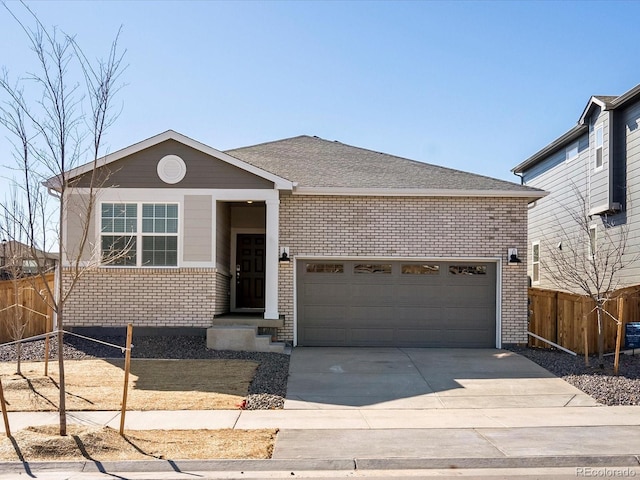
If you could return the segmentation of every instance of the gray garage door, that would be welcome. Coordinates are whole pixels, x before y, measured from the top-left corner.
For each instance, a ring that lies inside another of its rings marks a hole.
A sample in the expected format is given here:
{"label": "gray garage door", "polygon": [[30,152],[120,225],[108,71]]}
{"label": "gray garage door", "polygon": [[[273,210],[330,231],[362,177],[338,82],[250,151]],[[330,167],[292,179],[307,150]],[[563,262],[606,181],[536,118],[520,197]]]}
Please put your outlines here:
{"label": "gray garage door", "polygon": [[297,265],[297,302],[298,346],[399,346],[493,348],[496,344],[496,264],[471,262],[415,262],[316,260],[312,261],[298,260]]}

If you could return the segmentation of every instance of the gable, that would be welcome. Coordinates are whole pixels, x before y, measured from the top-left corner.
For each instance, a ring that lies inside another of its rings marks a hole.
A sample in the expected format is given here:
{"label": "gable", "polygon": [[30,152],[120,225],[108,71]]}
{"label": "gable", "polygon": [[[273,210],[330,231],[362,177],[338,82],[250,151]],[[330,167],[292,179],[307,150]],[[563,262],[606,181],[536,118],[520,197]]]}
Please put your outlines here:
{"label": "gable", "polygon": [[[94,186],[99,187],[142,188],[197,188],[254,189],[274,189],[274,183],[270,181],[182,143],[172,139],[168,139],[131,154],[127,156],[97,168]],[[172,184],[164,182],[158,175],[158,162],[167,155],[176,155],[184,161],[186,168],[186,174],[182,180]],[[73,187],[87,187],[91,185],[90,172],[79,177],[73,181]]]}

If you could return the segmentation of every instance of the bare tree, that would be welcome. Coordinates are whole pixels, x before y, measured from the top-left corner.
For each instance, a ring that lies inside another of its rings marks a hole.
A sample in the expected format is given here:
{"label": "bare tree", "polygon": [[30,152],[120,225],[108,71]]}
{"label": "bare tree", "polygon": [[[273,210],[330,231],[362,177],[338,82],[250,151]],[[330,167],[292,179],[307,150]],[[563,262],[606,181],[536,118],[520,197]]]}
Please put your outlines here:
{"label": "bare tree", "polygon": [[[22,291],[26,285],[23,281],[23,272],[17,246],[15,241],[5,241],[3,244],[3,255],[4,261],[3,270],[6,276],[12,284],[12,295],[6,305],[0,304],[0,312],[5,312],[6,326],[10,338],[14,341],[18,341],[23,338],[29,319],[25,317],[25,312],[22,307],[21,303]],[[21,342],[16,343],[16,373],[21,375],[21,359],[22,353]],[[0,225],[0,232],[5,230],[4,225]],[[6,238],[6,233],[3,233],[3,238]]]}
{"label": "bare tree", "polygon": [[[16,373],[21,374],[22,339],[33,315],[45,315],[30,309],[24,305],[23,299],[31,290],[39,295],[44,295],[37,284],[40,277],[32,256],[31,248],[26,244],[27,240],[24,229],[26,223],[26,216],[19,198],[16,188],[11,189],[10,198],[0,205],[0,236],[3,240],[2,246],[3,266],[2,275],[12,283],[12,295],[8,305],[0,306],[0,312],[7,311],[5,316],[7,331],[11,339],[16,342],[16,354],[17,358]],[[38,254],[46,273],[51,273],[53,262],[46,252],[39,251]]]}
{"label": "bare tree", "polygon": [[[88,265],[84,260],[86,252],[92,248],[90,226],[98,186],[97,162],[101,154],[104,133],[116,118],[112,106],[114,96],[120,87],[117,83],[124,67],[122,63],[123,55],[118,49],[118,32],[105,60],[90,61],[73,37],[54,29],[47,29],[27,6],[22,2],[28,21],[34,27],[29,27],[4,3],[5,8],[21,27],[36,58],[36,70],[12,82],[6,69],[0,78],[0,89],[5,95],[5,100],[0,107],[0,122],[13,136],[17,168],[21,176],[18,184],[23,194],[25,217],[20,224],[38,271],[43,276],[46,269],[38,255],[38,250],[46,251],[47,233],[53,232],[52,244],[57,247],[60,265],[56,272],[56,291],[52,292],[46,281],[46,294],[57,320],[58,357],[60,390],[59,410],[60,416],[60,435],[66,435],[66,413],[63,344],[64,346],[65,303]],[[92,163],[93,169],[83,177],[88,184],[80,201],[71,201],[70,196],[74,185],[68,171],[84,163]],[[79,236],[73,239],[73,248],[68,248],[68,241],[61,226],[71,214],[79,226]],[[60,200],[53,218],[48,217],[43,185]]]}
{"label": "bare tree", "polygon": [[[626,222],[616,226],[608,216],[589,215],[589,199],[574,185],[573,190],[574,203],[565,210],[566,216],[561,220],[557,219],[555,232],[556,236],[551,239],[547,236],[544,243],[549,247],[545,257],[549,260],[542,262],[547,276],[558,289],[580,295],[586,295],[594,302],[597,315],[598,343],[598,355],[600,367],[604,368],[604,333],[603,326],[605,318],[609,315],[605,307],[612,295],[620,286],[620,275],[622,271],[637,260],[637,256],[631,255],[628,249],[628,227]],[[614,319],[617,323],[622,319]]]}

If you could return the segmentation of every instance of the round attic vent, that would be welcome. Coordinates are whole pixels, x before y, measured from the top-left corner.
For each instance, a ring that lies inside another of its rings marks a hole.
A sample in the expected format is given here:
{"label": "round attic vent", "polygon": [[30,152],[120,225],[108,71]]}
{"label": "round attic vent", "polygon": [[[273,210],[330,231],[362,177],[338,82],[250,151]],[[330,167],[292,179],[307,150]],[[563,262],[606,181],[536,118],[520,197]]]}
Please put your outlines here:
{"label": "round attic vent", "polygon": [[166,155],[158,162],[157,169],[157,174],[162,181],[168,184],[174,184],[179,182],[186,176],[186,166],[184,161],[179,157],[175,155]]}

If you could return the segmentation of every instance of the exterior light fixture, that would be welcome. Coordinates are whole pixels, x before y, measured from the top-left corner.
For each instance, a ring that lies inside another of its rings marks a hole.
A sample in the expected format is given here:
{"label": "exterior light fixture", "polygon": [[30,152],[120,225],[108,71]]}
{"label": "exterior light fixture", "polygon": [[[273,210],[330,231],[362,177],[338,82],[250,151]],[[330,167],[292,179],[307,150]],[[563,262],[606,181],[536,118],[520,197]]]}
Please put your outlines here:
{"label": "exterior light fixture", "polygon": [[522,261],[518,256],[517,248],[509,248],[508,251],[508,264],[511,265],[516,265],[522,263]]}
{"label": "exterior light fixture", "polygon": [[279,262],[290,262],[289,251],[289,247],[281,247],[280,250]]}

